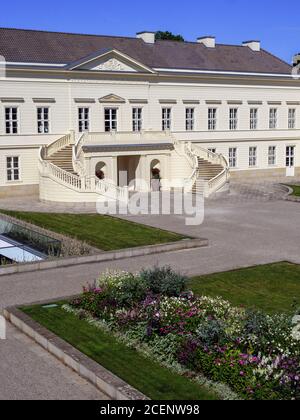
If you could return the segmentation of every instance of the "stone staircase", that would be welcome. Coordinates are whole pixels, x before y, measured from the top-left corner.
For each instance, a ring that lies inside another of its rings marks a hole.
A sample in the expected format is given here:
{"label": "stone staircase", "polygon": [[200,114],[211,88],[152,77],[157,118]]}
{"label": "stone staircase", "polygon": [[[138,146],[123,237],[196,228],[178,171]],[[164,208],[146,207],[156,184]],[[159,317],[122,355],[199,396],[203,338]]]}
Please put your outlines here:
{"label": "stone staircase", "polygon": [[213,179],[221,173],[224,169],[222,165],[218,164],[214,164],[202,158],[198,157],[198,161],[197,180],[193,187],[193,193],[203,193],[205,189],[206,180],[207,181],[209,181]]}
{"label": "stone staircase", "polygon": [[77,175],[78,174],[74,171],[72,157],[73,150],[73,146],[72,145],[68,145],[55,153],[48,158],[46,159],[54,165],[69,173],[73,175]]}

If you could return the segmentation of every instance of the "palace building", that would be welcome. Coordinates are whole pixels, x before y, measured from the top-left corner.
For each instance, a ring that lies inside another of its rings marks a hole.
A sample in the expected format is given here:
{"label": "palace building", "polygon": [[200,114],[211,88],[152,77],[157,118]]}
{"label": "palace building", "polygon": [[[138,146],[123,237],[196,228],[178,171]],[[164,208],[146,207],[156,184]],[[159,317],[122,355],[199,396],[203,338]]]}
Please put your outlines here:
{"label": "palace building", "polygon": [[6,66],[0,76],[0,196],[38,194],[42,200],[57,202],[93,202],[112,191],[120,198],[129,188],[133,190],[157,188],[157,179],[163,189],[188,187],[192,191],[200,190],[207,197],[226,188],[231,178],[300,176],[300,80],[296,57],[294,67],[261,48],[260,41],[250,41],[237,45],[218,44],[213,36],[201,37],[194,42],[156,41],[154,32],[140,32],[133,38],[76,34],[1,28],[0,33],[0,53]]}

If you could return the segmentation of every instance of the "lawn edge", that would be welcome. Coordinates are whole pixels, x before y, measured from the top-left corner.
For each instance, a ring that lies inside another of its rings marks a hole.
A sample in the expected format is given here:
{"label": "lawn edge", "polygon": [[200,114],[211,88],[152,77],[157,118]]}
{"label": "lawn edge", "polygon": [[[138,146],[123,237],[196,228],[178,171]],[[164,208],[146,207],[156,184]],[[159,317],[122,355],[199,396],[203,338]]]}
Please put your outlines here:
{"label": "lawn edge", "polygon": [[[5,318],[26,335],[35,341],[39,345],[65,365],[70,368],[75,372],[113,400],[120,401],[145,401],[150,399],[142,393],[108,370],[78,350],[58,336],[53,333],[35,321],[29,316],[23,312],[18,307],[14,306],[3,310],[3,314]],[[52,302],[46,301],[31,304],[27,306],[48,304]]]}
{"label": "lawn edge", "polygon": [[53,269],[102,262],[106,262],[130,258],[177,251],[199,248],[210,246],[208,239],[200,239],[182,239],[184,240],[169,243],[161,244],[117,250],[115,251],[101,252],[95,255],[79,257],[71,257],[54,260],[49,260],[33,263],[22,264],[9,266],[4,266],[0,268],[0,277],[7,275],[32,272]]}

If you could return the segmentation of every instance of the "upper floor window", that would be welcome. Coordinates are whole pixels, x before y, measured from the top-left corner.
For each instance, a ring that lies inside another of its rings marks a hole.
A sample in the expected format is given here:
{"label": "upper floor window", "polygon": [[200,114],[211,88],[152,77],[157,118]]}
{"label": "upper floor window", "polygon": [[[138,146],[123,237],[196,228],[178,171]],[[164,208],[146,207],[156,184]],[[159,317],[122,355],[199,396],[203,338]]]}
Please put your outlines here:
{"label": "upper floor window", "polygon": [[276,146],[269,146],[268,153],[268,165],[273,166],[271,165],[276,165]]}
{"label": "upper floor window", "polygon": [[163,108],[162,111],[162,129],[163,131],[170,130],[171,128],[171,115],[172,109],[170,108]]}
{"label": "upper floor window", "polygon": [[142,108],[133,108],[132,115],[133,126],[133,130],[134,132],[138,132],[142,130]]}
{"label": "upper floor window", "polygon": [[18,134],[18,128],[19,124],[18,119],[18,108],[16,107],[8,107],[6,108],[5,109],[5,118],[6,130],[6,134]]}
{"label": "upper floor window", "polygon": [[277,122],[278,110],[275,108],[271,108],[269,112],[269,128],[272,129],[276,129],[277,127]]}
{"label": "upper floor window", "polygon": [[209,108],[208,111],[208,130],[216,130],[217,126],[217,109],[215,108]]}
{"label": "upper floor window", "polygon": [[49,127],[49,108],[47,107],[41,107],[37,108],[37,115],[38,133],[41,134],[48,134],[50,130]]}
{"label": "upper floor window", "polygon": [[229,129],[232,130],[237,130],[238,124],[238,108],[230,108],[229,115]]}
{"label": "upper floor window", "polygon": [[87,107],[80,107],[78,110],[78,116],[79,132],[81,133],[89,131],[90,125],[90,109]]}
{"label": "upper floor window", "polygon": [[189,131],[193,131],[194,129],[194,118],[195,112],[194,108],[186,108],[186,130]]}
{"label": "upper floor window", "polygon": [[115,108],[105,108],[105,132],[108,132],[117,130],[117,111],[119,111]]}
{"label": "upper floor window", "polygon": [[291,107],[288,111],[288,128],[291,129],[295,129],[296,125],[296,109],[292,108]]}
{"label": "upper floor window", "polygon": [[256,167],[257,165],[257,147],[250,147],[249,150],[249,166],[252,167]]}
{"label": "upper floor window", "polygon": [[229,148],[229,164],[230,168],[236,168],[237,166],[237,148]]}
{"label": "upper floor window", "polygon": [[6,158],[7,172],[7,181],[11,182],[12,181],[19,181],[20,179],[19,156],[14,156],[12,157],[8,157]]}
{"label": "upper floor window", "polygon": [[256,108],[251,108],[250,111],[250,130],[256,130],[258,127],[258,109]]}

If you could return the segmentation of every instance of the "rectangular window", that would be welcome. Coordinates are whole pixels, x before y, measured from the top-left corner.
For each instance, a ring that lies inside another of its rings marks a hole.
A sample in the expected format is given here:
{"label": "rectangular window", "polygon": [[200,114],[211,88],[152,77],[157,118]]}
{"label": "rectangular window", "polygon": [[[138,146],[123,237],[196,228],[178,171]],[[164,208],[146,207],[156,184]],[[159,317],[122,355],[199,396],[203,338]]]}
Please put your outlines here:
{"label": "rectangular window", "polygon": [[232,130],[237,130],[238,124],[238,109],[236,108],[231,108],[229,112],[229,129]]}
{"label": "rectangular window", "polygon": [[195,112],[194,108],[186,108],[186,130],[189,131],[193,131],[194,129],[194,116]]}
{"label": "rectangular window", "polygon": [[217,109],[215,108],[209,108],[208,111],[208,130],[216,130],[217,126]]}
{"label": "rectangular window", "polygon": [[20,179],[19,159],[19,157],[8,157],[6,158],[7,170],[7,181],[11,182],[12,181],[19,181]]}
{"label": "rectangular window", "polygon": [[49,108],[47,107],[41,107],[37,108],[37,115],[38,133],[41,134],[48,134],[50,130],[49,129]]}
{"label": "rectangular window", "polygon": [[140,132],[142,129],[142,108],[133,108],[132,115],[133,127],[133,131],[136,132]]}
{"label": "rectangular window", "polygon": [[163,131],[170,130],[171,128],[171,113],[172,109],[170,108],[163,108],[162,111],[162,129]]}
{"label": "rectangular window", "polygon": [[250,147],[249,150],[249,166],[252,167],[256,167],[257,165],[257,147]]}
{"label": "rectangular window", "polygon": [[6,134],[18,134],[18,108],[16,107],[9,107],[5,108],[5,118],[6,130]]}
{"label": "rectangular window", "polygon": [[269,166],[276,165],[276,146],[269,146],[268,153],[268,164]]}
{"label": "rectangular window", "polygon": [[80,107],[78,110],[78,117],[79,131],[80,133],[87,132],[89,131],[90,125],[90,121],[89,117],[90,113],[90,109],[87,107]]}
{"label": "rectangular window", "polygon": [[117,131],[117,111],[119,111],[115,108],[106,108],[105,111],[105,132],[116,131]]}
{"label": "rectangular window", "polygon": [[291,107],[288,111],[288,128],[291,129],[295,129],[296,125],[296,109],[292,108]]}
{"label": "rectangular window", "polygon": [[236,168],[237,166],[237,148],[229,148],[229,164],[230,168]]}
{"label": "rectangular window", "polygon": [[257,130],[258,126],[258,109],[256,108],[251,108],[250,111],[250,130]]}
{"label": "rectangular window", "polygon": [[278,110],[275,108],[271,108],[269,112],[269,128],[272,129],[276,129],[277,127],[277,120]]}
{"label": "rectangular window", "polygon": [[286,149],[286,166],[289,168],[291,168],[295,166],[295,146],[287,146]]}

